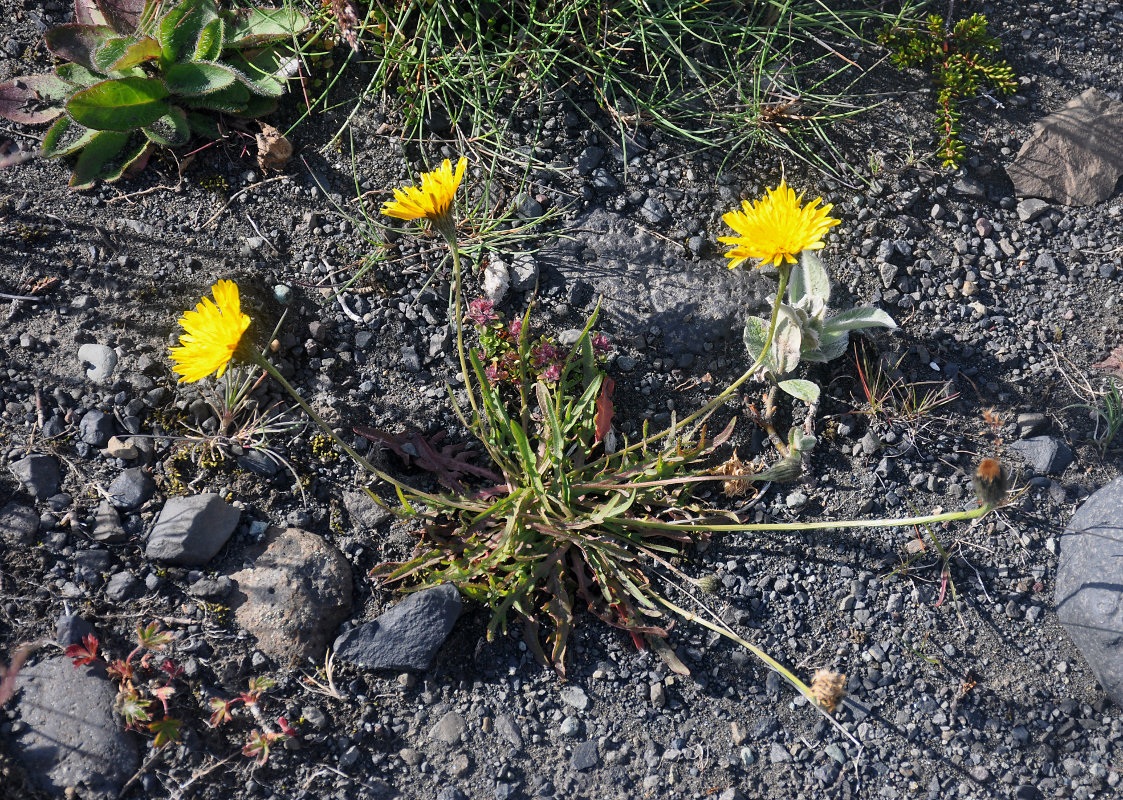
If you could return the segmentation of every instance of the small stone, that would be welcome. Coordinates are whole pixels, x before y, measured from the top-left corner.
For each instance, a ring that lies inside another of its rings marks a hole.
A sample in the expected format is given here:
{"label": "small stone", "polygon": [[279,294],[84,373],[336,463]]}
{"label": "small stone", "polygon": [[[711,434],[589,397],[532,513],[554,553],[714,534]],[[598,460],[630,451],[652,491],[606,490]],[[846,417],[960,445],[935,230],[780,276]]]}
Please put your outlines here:
{"label": "small stone", "polygon": [[1020,454],[1031,467],[1040,475],[1060,475],[1072,461],[1073,455],[1071,448],[1063,441],[1057,438],[1049,436],[1035,436],[1014,442],[1010,445],[1009,449]]}
{"label": "small stone", "polygon": [[422,763],[425,759],[425,754],[416,749],[407,747],[399,750],[398,755],[405,764],[409,766],[416,766]]}
{"label": "small stone", "polygon": [[188,497],[173,497],[166,502],[150,534],[145,553],[148,559],[187,566],[200,566],[210,561],[227,542],[238,523],[242,511],[225,503],[217,494],[206,493]]}
{"label": "small stone", "polygon": [[31,454],[19,460],[12,463],[10,467],[12,472],[32,496],[38,498],[47,498],[58,492],[61,480],[61,476],[58,462],[54,457],[42,454]]}
{"label": "small stone", "polygon": [[367,669],[375,669],[424,671],[429,668],[434,657],[460,615],[462,604],[459,593],[450,583],[411,594],[374,620],[345,632],[335,640],[334,649],[339,660]]}
{"label": "small stone", "polygon": [[140,583],[138,579],[130,573],[122,571],[114,574],[110,577],[105,589],[106,597],[116,602],[122,602],[135,596],[139,589]]}
{"label": "small stone", "polygon": [[615,359],[615,365],[623,372],[630,372],[636,367],[636,360],[629,356],[622,354]]}
{"label": "small stone", "polygon": [[564,703],[578,710],[585,710],[588,705],[588,698],[584,690],[577,686],[571,684],[563,687],[560,692],[560,697]]}
{"label": "small stone", "polygon": [[292,289],[288,285],[282,284],[276,284],[273,288],[274,297],[279,304],[287,306],[291,303],[292,297]]}
{"label": "small stone", "polygon": [[784,747],[780,744],[775,742],[771,744],[770,755],[770,762],[773,764],[791,762],[792,758],[791,753]]}
{"label": "small stone", "polygon": [[105,543],[119,543],[127,540],[129,536],[122,525],[117,511],[109,500],[102,500],[96,510],[94,516],[94,523],[91,535],[94,540]]}
{"label": "small stone", "polygon": [[56,643],[62,648],[81,643],[86,636],[92,635],[96,637],[96,631],[90,623],[79,615],[71,614],[61,614],[58,619],[55,627]]}
{"label": "small stone", "polygon": [[493,257],[485,268],[482,282],[482,288],[485,296],[494,303],[500,303],[505,297],[510,286],[510,276],[506,265],[500,260]]}
{"label": "small stone", "polygon": [[138,449],[133,445],[129,443],[117,436],[112,436],[106,445],[105,452],[107,456],[124,460],[132,460],[136,458],[138,454]]}
{"label": "small stone", "polygon": [[466,728],[466,723],[460,714],[455,711],[449,711],[432,727],[429,733],[430,739],[452,745],[458,743]]}
{"label": "small stone", "polygon": [[124,470],[118,476],[110,485],[108,489],[109,500],[115,507],[127,510],[135,509],[151,498],[155,490],[155,483],[143,468],[138,467]]}
{"label": "small stone", "polygon": [[652,706],[660,708],[666,705],[665,689],[661,681],[657,681],[650,684],[649,691],[649,699]]}
{"label": "small stone", "polygon": [[113,349],[105,345],[93,343],[87,343],[78,348],[78,358],[86,369],[86,374],[89,379],[98,384],[108,384],[118,363],[118,357]]}
{"label": "small stone", "polygon": [[581,734],[581,723],[576,717],[570,716],[566,716],[559,727],[559,734],[567,738],[573,738]]}
{"label": "small stone", "polygon": [[353,526],[360,530],[373,530],[393,516],[391,512],[377,503],[365,492],[344,490],[342,494],[343,503]]}
{"label": "small stone", "polygon": [[1048,209],[1049,204],[1042,200],[1038,199],[1029,199],[1019,202],[1017,208],[1017,215],[1022,222],[1028,223],[1035,220]]}
{"label": "small stone", "polygon": [[518,751],[523,748],[523,738],[522,733],[517,723],[511,715],[507,714],[500,714],[495,721],[495,733]]}
{"label": "small stone", "polygon": [[40,517],[33,507],[11,502],[0,509],[0,541],[10,547],[28,546],[34,543],[40,527]]}
{"label": "small stone", "polygon": [[571,766],[578,771],[583,771],[591,769],[595,767],[600,763],[600,759],[596,740],[592,740],[583,742],[575,746],[571,758]]}
{"label": "small stone", "polygon": [[659,201],[653,197],[648,197],[644,202],[640,209],[640,213],[647,222],[652,225],[661,225],[670,219],[670,214],[666,207]]}
{"label": "small stone", "polygon": [[87,412],[82,418],[79,424],[79,437],[81,441],[94,447],[101,448],[106,445],[114,430],[114,421],[112,417],[96,409]]}

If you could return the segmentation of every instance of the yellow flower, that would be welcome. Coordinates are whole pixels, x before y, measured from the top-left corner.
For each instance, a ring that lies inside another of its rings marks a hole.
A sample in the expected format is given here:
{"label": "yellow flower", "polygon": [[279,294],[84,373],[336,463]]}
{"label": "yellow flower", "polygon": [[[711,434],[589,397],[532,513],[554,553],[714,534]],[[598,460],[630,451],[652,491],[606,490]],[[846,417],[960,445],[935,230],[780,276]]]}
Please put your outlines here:
{"label": "yellow flower", "polygon": [[179,322],[186,332],[180,337],[180,346],[171,348],[171,357],[175,363],[173,369],[180,377],[180,382],[195,382],[215,372],[217,378],[223,375],[251,321],[249,317],[241,312],[238,287],[233,281],[221,280],[212,286],[214,302],[205,296],[193,311],[186,311]]}
{"label": "yellow flower", "polygon": [[826,216],[833,207],[831,203],[818,208],[822,198],[817,198],[805,206],[801,206],[802,194],[798,196],[782,180],[777,189],[768,189],[766,197],[751,205],[748,201],[743,201],[743,210],[726,213],[722,219],[739,235],[728,237],[719,237],[719,241],[734,246],[726,255],[730,260],[728,267],[734,268],[750,258],[780,266],[781,262],[795,263],[795,255],[806,249],[820,249],[824,246],[823,239],[829,228],[839,224],[840,220]]}
{"label": "yellow flower", "polygon": [[407,221],[424,218],[434,222],[446,221],[454,199],[456,191],[463,177],[467,164],[467,158],[460,157],[454,173],[450,160],[446,159],[437,170],[421,174],[421,187],[394,188],[394,200],[386,202],[381,210],[382,214]]}

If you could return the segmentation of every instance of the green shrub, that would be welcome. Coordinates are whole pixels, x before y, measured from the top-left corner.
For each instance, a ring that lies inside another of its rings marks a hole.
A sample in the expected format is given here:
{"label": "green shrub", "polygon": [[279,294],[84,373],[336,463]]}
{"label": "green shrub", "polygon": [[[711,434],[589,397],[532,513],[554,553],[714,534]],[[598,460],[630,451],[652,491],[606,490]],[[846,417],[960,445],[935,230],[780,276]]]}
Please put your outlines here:
{"label": "green shrub", "polygon": [[215,0],[184,0],[168,7],[156,0],[75,0],[75,23],[59,25],[46,33],[46,46],[62,62],[50,73],[17,78],[0,85],[0,116],[25,124],[53,123],[44,136],[41,153],[47,157],[78,156],[70,183],[72,188],[87,189],[99,179],[113,182],[130,170],[141,170],[155,146],[184,146],[194,133],[214,139],[221,136],[216,113],[252,118],[272,112],[285,89],[287,63],[293,51],[284,44],[306,28],[309,20],[297,10],[268,8],[218,9]]}

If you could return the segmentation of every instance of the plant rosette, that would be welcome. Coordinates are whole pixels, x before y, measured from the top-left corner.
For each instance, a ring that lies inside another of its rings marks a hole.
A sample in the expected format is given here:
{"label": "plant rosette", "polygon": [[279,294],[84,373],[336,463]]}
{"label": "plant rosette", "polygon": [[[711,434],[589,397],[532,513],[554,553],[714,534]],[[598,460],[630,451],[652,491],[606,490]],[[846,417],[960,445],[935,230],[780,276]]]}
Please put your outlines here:
{"label": "plant rosette", "polygon": [[294,55],[285,45],[309,25],[308,17],[290,8],[252,8],[220,9],[214,0],[187,0],[167,5],[154,0],[75,0],[75,23],[59,25],[45,33],[47,49],[62,62],[50,73],[19,77],[0,85],[0,115],[21,124],[53,123],[44,136],[40,153],[47,158],[77,156],[69,186],[76,189],[91,188],[98,179],[110,182],[143,169],[154,148],[185,146],[194,134],[217,140],[222,135],[216,113],[252,119],[272,112],[286,87],[288,65]]}

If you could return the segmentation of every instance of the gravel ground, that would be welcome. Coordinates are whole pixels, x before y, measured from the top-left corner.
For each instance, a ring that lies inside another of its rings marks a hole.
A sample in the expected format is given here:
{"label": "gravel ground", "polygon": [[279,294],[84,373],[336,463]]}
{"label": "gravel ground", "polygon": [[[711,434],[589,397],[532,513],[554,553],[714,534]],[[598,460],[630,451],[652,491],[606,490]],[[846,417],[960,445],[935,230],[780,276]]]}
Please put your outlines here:
{"label": "gravel ground", "polygon": [[[869,187],[811,174],[793,160],[757,149],[720,169],[726,154],[699,154],[653,131],[639,131],[624,151],[563,100],[544,108],[546,137],[522,199],[501,173],[493,181],[525,217],[556,208],[554,227],[575,239],[542,238],[503,257],[518,280],[500,307],[521,314],[538,274],[539,323],[555,333],[578,327],[603,296],[621,430],[628,433],[704,402],[744,368],[739,320],[763,310],[770,280],[748,270],[729,273],[717,245],[722,214],[780,180],[832,202],[841,220],[823,252],[840,305],[876,303],[902,325],[869,341],[904,377],[955,399],[913,420],[904,408],[869,414],[851,356],[811,372],[825,389],[810,472],[800,485],[771,488],[755,505],[760,518],[810,520],[970,506],[976,459],[998,453],[1027,488],[1015,503],[977,525],[936,529],[948,566],[924,531],[882,529],[720,538],[685,562],[691,574],[717,574],[724,588],[715,607],[727,622],[803,676],[827,667],[849,676],[838,729],[743,651],[686,622],[670,638],[692,675],[683,679],[623,635],[584,618],[575,632],[568,683],[538,666],[515,636],[485,641],[486,612],[468,605],[429,670],[417,673],[336,667],[337,698],[303,683],[315,664],[267,656],[230,612],[228,576],[245,567],[271,525],[313,531],[344,554],[353,584],[341,622],[320,631],[325,640],[374,618],[397,600],[366,576],[373,565],[409,552],[410,528],[342,502],[357,476],[310,428],[277,441],[294,472],[232,459],[194,463],[176,440],[128,437],[215,425],[197,387],[175,385],[165,348],[176,338],[176,318],[220,277],[238,281],[252,316],[269,328],[287,307],[274,355],[283,372],[337,425],[442,431],[463,440],[442,386],[455,378],[435,241],[392,237],[385,262],[358,280],[343,304],[330,299],[331,266],[353,270],[365,252],[349,151],[317,152],[343,120],[334,114],[295,129],[297,155],[284,175],[264,175],[238,147],[208,149],[182,172],[166,158],[131,183],[71,195],[64,164],[34,161],[0,173],[0,291],[22,295],[42,280],[54,281],[41,302],[0,305],[0,503],[33,508],[37,532],[0,542],[0,656],[26,641],[55,639],[58,618],[75,613],[95,627],[104,649],[126,653],[136,625],[158,620],[178,636],[171,654],[185,668],[173,708],[185,721],[183,742],[152,757],[150,738],[132,737],[146,770],[126,796],[217,798],[481,798],[1116,797],[1123,763],[1123,715],[1107,699],[1057,620],[1052,601],[1058,537],[1076,505],[1121,472],[1118,447],[1101,456],[1072,385],[1119,343],[1123,196],[1084,209],[1020,204],[1004,171],[1035,122],[1090,86],[1120,100],[1122,12],[1101,2],[972,5],[990,18],[1022,86],[1010,101],[967,104],[968,164],[953,174],[918,156],[932,149],[930,94],[919,74],[886,75],[903,93],[841,134],[854,162],[876,168]],[[169,498],[213,492],[241,511],[231,540],[201,565],[163,566],[146,555],[145,539]],[[395,137],[397,120],[370,106],[354,118],[358,182],[376,203],[423,168],[420,149]],[[251,676],[275,679],[261,707],[296,724],[299,735],[260,766],[237,753],[255,721],[247,713],[218,731],[207,727],[203,697],[242,691]],[[24,70],[22,48],[66,14],[62,5],[0,2],[6,43],[0,78]],[[12,702],[0,718],[0,795],[37,798],[9,744],[26,726]],[[34,498],[9,469],[32,451],[54,458],[62,484]],[[97,511],[105,492],[123,498],[115,542],[91,534],[113,528]],[[742,456],[765,453],[761,435],[744,419],[735,438]],[[515,146],[531,144],[534,119],[515,125]],[[388,468],[422,481],[392,455],[370,452]],[[479,162],[463,184],[470,199],[483,189]],[[51,644],[31,658],[42,666],[61,652]],[[456,150],[436,142],[430,157],[456,157]],[[982,418],[988,408],[1003,419],[995,431]],[[265,387],[262,405],[283,399]]]}

